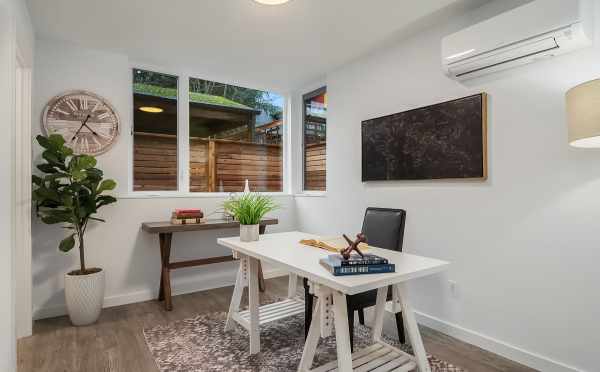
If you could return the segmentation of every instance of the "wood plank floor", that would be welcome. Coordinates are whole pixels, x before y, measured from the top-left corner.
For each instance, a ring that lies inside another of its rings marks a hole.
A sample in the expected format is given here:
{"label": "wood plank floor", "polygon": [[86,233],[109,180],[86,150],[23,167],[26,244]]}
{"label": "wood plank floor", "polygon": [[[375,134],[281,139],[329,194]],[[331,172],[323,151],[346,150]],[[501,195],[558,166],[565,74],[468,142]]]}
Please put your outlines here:
{"label": "wood plank floor", "polygon": [[[105,372],[112,371],[135,372],[139,371],[148,372],[158,371],[143,339],[142,328],[149,327],[195,316],[199,314],[227,310],[233,287],[228,287],[173,297],[173,311],[167,313],[158,301],[151,301],[104,309],[99,322],[91,326],[75,328],[71,326],[67,317],[60,317],[35,321],[33,336],[19,340],[18,345],[18,372],[80,372]],[[472,372],[532,372],[533,370],[430,329],[421,327],[423,338],[427,351],[449,362],[467,369]],[[287,277],[267,280],[267,291],[263,297],[284,296],[287,292]]]}

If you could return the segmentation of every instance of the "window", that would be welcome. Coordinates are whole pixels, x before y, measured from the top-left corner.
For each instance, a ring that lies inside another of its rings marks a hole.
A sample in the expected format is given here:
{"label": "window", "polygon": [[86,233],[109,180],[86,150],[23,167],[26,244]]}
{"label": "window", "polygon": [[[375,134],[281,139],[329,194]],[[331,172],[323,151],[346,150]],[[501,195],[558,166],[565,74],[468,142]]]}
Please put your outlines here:
{"label": "window", "polygon": [[327,113],[327,98],[326,87],[324,87],[303,96],[303,102],[303,189],[306,191],[326,191],[326,135]]}
{"label": "window", "polygon": [[178,96],[178,77],[139,69],[133,69],[133,92],[134,110],[133,141],[134,152],[133,159],[133,191],[165,190],[178,190],[178,167],[177,146],[178,108],[177,104]]}
{"label": "window", "polygon": [[[283,192],[283,117],[284,97],[275,93],[195,78],[180,77],[142,70],[133,69],[134,114],[133,147],[133,191],[238,192],[243,190],[247,179],[252,191]],[[186,117],[178,118],[178,79],[187,82],[188,86],[180,86],[183,99],[189,89],[189,95],[181,111]],[[184,110],[186,104],[190,110]]]}
{"label": "window", "polygon": [[283,154],[282,150],[283,124],[283,97],[278,94],[200,79],[190,78],[189,83],[190,100],[189,106],[190,159],[189,168],[191,192],[228,192],[243,191],[246,179],[252,191],[283,191]]}

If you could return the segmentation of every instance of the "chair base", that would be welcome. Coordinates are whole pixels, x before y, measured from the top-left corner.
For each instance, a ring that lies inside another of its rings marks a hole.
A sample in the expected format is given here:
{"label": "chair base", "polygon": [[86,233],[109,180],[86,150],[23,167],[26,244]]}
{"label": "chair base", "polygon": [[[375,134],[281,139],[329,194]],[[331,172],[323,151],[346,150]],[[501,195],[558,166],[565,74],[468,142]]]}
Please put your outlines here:
{"label": "chair base", "polygon": [[[307,278],[303,279],[305,299],[304,303],[305,309],[305,339],[307,336],[312,320],[314,297],[310,292]],[[350,345],[353,352],[353,347],[354,322],[355,320],[353,312],[358,311],[359,324],[365,325],[364,312],[364,308],[371,306],[367,306],[356,308],[351,306],[350,295],[348,298],[348,321],[350,337]],[[406,341],[402,313],[400,312],[394,314],[395,318],[399,342],[403,345]]]}

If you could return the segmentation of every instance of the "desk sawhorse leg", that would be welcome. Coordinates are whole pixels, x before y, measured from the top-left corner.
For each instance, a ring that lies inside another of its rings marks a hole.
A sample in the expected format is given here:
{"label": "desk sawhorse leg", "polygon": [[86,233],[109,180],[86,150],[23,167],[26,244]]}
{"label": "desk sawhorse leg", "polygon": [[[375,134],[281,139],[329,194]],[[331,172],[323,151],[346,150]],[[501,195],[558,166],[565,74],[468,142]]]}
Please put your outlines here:
{"label": "desk sawhorse leg", "polygon": [[[240,264],[225,326],[226,332],[233,329],[235,321],[247,330],[249,334],[250,344],[250,354],[256,354],[260,352],[260,337],[259,326],[263,324],[299,314],[304,313],[304,301],[296,296],[297,278],[296,274],[289,274],[288,291],[288,298],[282,301],[262,306],[259,303],[259,283],[258,271],[260,262],[258,259],[238,253]],[[249,306],[248,310],[240,311],[243,290],[248,286],[248,294]]]}
{"label": "desk sawhorse leg", "polygon": [[[415,355],[413,356],[384,342],[381,338],[387,293],[387,286],[378,289],[375,313],[375,321],[372,331],[373,335],[373,345],[351,353],[347,311],[346,295],[337,291],[314,283],[312,288],[317,298],[316,304],[298,370],[300,372],[324,372],[336,369],[341,372],[347,372],[355,370],[368,371],[410,371],[417,367],[420,372],[431,372],[425,351],[412,308],[407,298],[406,283],[401,283],[393,286],[394,306],[401,306],[404,323]],[[338,360],[311,369],[319,339],[331,335],[333,326],[335,330]]]}

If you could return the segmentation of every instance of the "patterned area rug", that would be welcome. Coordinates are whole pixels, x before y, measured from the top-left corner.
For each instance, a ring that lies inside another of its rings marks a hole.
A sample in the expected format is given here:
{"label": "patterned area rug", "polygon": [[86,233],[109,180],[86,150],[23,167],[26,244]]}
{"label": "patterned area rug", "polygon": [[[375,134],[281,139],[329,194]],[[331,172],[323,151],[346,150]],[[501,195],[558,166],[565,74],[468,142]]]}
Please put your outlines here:
{"label": "patterned area rug", "polygon": [[[144,329],[145,340],[161,372],[187,371],[222,371],[257,372],[296,371],[300,360],[304,343],[304,317],[299,315],[261,326],[261,353],[253,356],[249,354],[249,344],[247,331],[238,325],[232,332],[224,332],[226,313],[213,313],[175,322],[169,325]],[[335,336],[320,340],[313,367],[317,366],[336,359],[336,351]],[[359,350],[371,344],[369,327],[357,325],[355,329],[355,350]],[[466,372],[462,368],[454,366],[433,356],[427,356],[433,372]],[[399,345],[397,341],[384,337],[385,341],[411,354],[410,346]]]}

